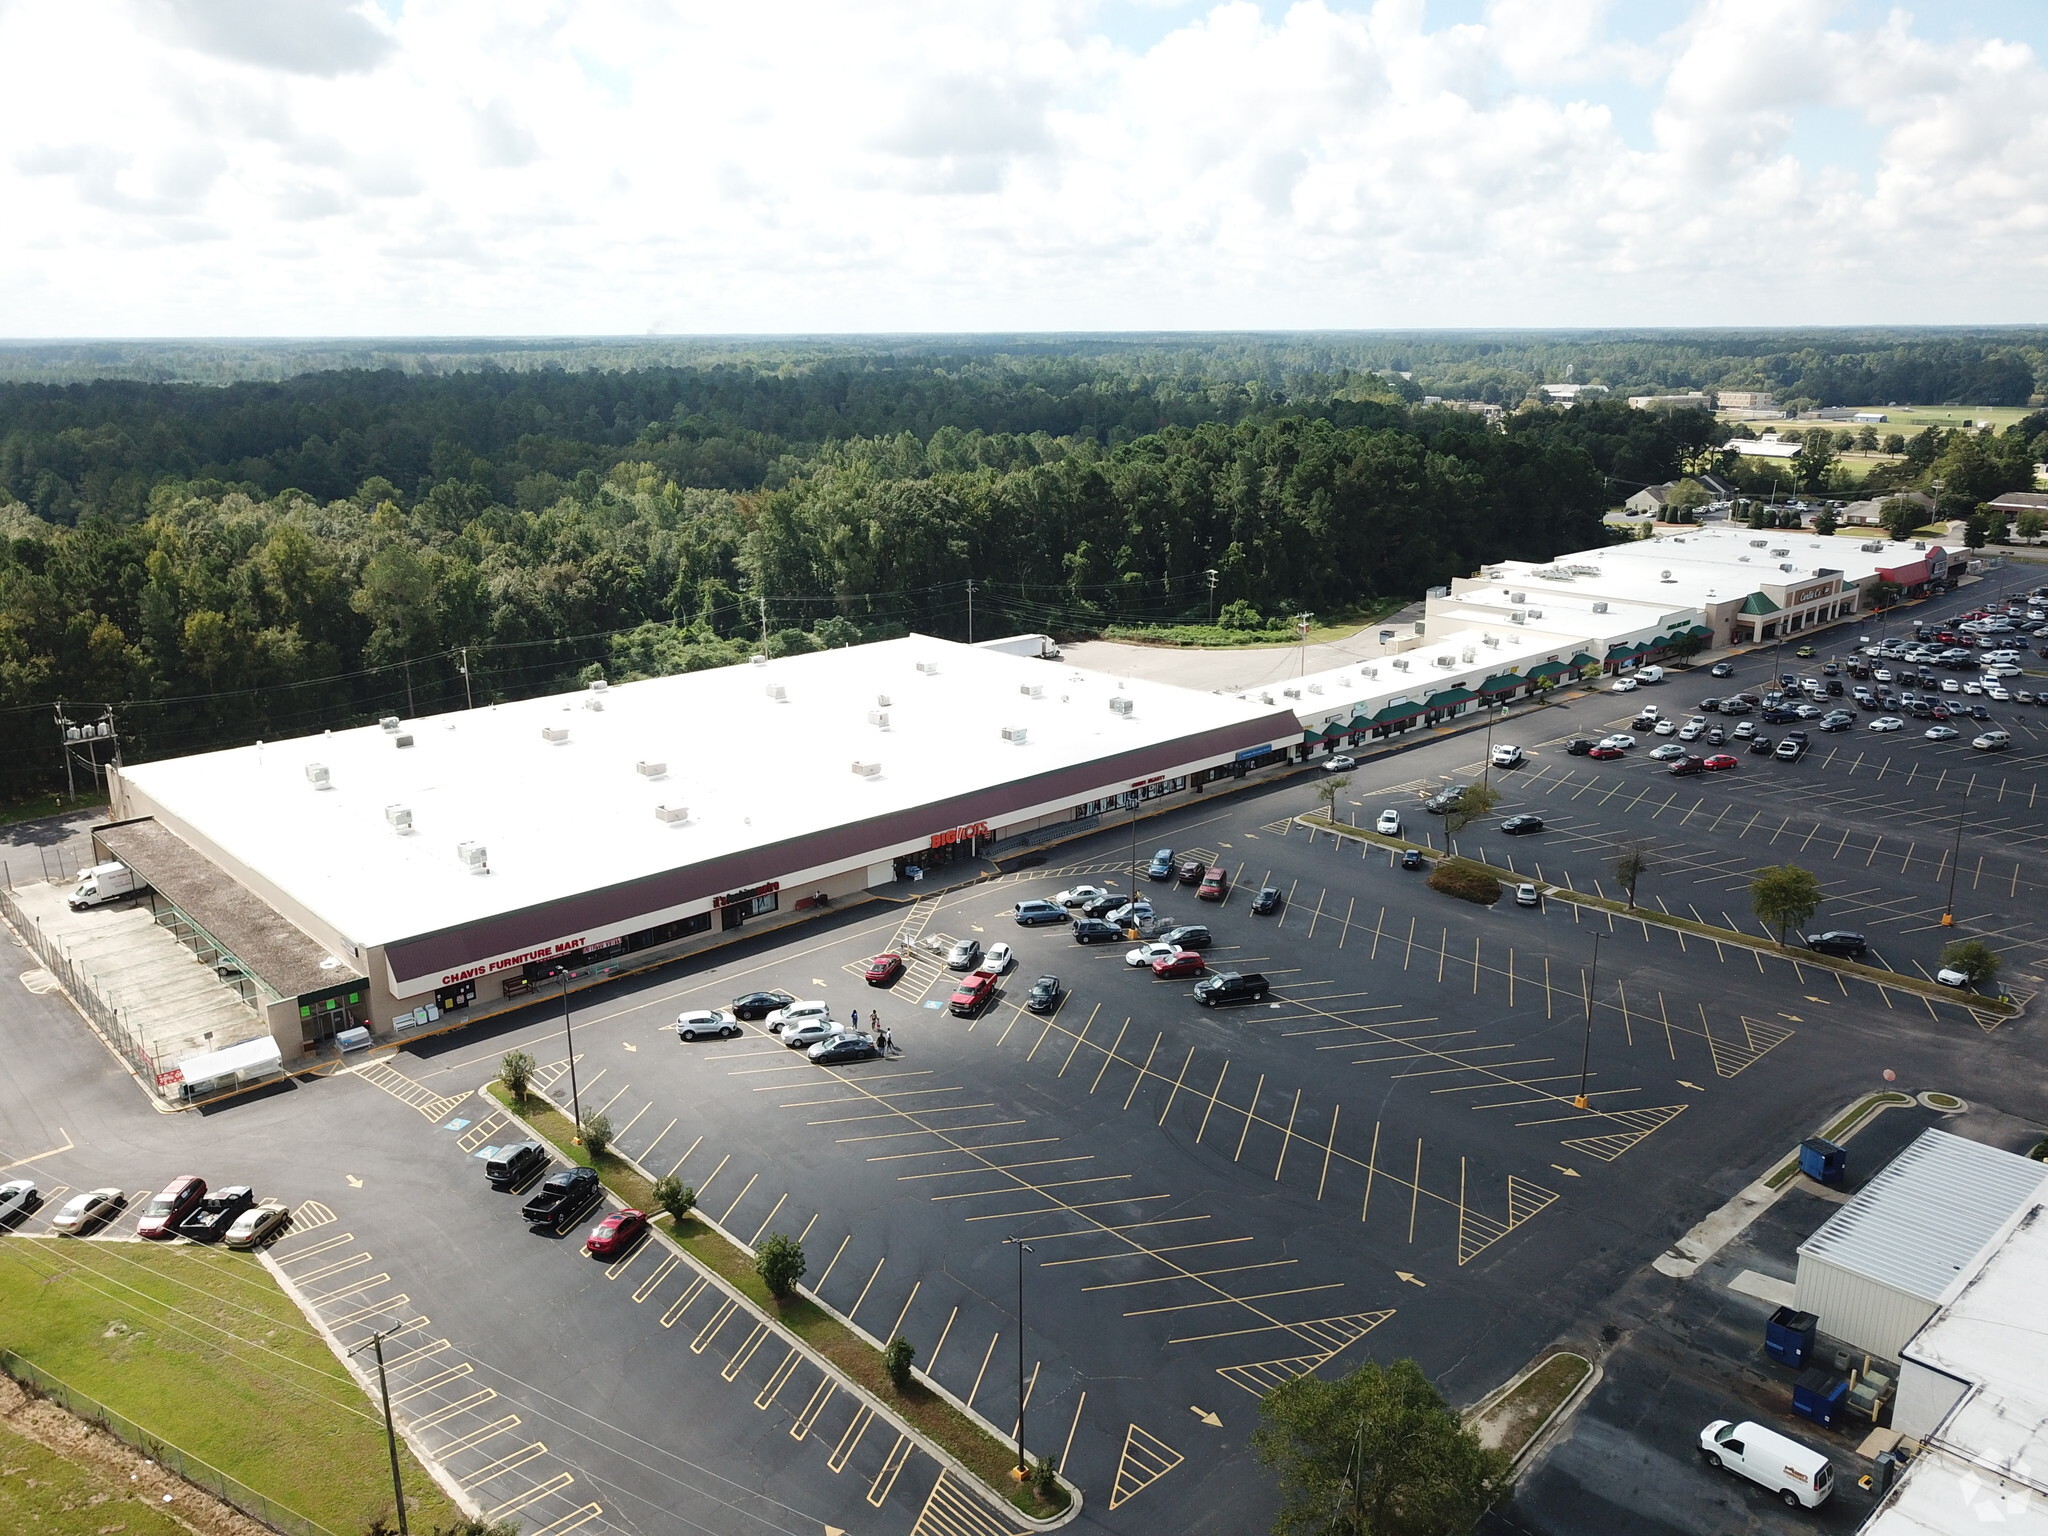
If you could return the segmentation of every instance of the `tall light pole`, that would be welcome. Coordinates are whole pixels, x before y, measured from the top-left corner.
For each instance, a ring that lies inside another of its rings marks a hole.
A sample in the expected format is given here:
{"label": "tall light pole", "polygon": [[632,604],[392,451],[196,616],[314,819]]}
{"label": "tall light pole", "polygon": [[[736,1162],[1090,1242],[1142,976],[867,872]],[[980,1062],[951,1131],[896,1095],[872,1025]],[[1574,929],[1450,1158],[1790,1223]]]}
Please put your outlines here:
{"label": "tall light pole", "polygon": [[1005,1239],[1005,1244],[1016,1247],[1018,1259],[1017,1286],[1017,1322],[1018,1332],[1017,1365],[1018,1410],[1016,1443],[1017,1449],[1017,1464],[1013,1476],[1021,1482],[1028,1476],[1029,1470],[1024,1447],[1024,1431],[1026,1396],[1024,1368],[1024,1254],[1034,1251],[1028,1244],[1013,1236]]}
{"label": "tall light pole", "polygon": [[973,611],[973,602],[975,591],[975,582],[971,578],[966,581],[967,613],[967,642],[972,645],[974,624]]}
{"label": "tall light pole", "polygon": [[409,1536],[404,1494],[381,1343],[391,1330],[380,1330],[348,1352],[351,1357],[366,1347],[374,1349],[388,1445],[392,1483],[399,1536]]}
{"label": "tall light pole", "polygon": [[1496,719],[1505,712],[1506,706],[1490,699],[1485,702],[1486,718],[1485,758],[1482,769],[1482,782],[1490,787],[1491,747],[1491,734]]}
{"label": "tall light pole", "polygon": [[1955,834],[1950,863],[1948,888],[1944,911],[1940,921],[1942,927],[1952,927],[1954,923],[1954,897],[1957,873],[1960,857],[1960,837],[1963,825],[1964,807],[1960,798],[1957,804]]}
{"label": "tall light pole", "polygon": [[1209,622],[1213,627],[1216,617],[1215,596],[1219,580],[1219,572],[1214,568],[1205,570],[1203,574],[1208,588]]}
{"label": "tall light pole", "polygon": [[1589,1107],[1587,1087],[1590,1053],[1590,1041],[1593,1022],[1593,996],[1597,983],[1598,946],[1602,935],[1594,934],[1592,966],[1586,996],[1586,1018],[1579,1091],[1573,1101],[1574,1107],[1583,1110]]}
{"label": "tall light pole", "polygon": [[1314,615],[1304,612],[1296,615],[1296,623],[1300,638],[1300,676],[1305,676],[1306,654],[1306,646]]}
{"label": "tall light pole", "polygon": [[569,982],[574,972],[566,966],[557,971],[561,984],[561,996],[572,1100],[572,1126],[576,1131],[580,1140],[581,1119],[580,1112],[580,1098],[578,1093],[569,992]]}

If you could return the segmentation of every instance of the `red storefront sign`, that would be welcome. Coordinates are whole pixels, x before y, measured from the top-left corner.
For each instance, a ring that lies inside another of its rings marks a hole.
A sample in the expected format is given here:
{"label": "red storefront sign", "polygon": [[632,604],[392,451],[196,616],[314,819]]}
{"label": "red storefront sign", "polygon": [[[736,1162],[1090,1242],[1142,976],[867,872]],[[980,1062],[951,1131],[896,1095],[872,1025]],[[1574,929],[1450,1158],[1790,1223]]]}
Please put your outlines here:
{"label": "red storefront sign", "polygon": [[983,838],[989,835],[989,825],[985,821],[975,823],[944,832],[932,834],[929,846],[935,849],[946,847],[975,838]]}

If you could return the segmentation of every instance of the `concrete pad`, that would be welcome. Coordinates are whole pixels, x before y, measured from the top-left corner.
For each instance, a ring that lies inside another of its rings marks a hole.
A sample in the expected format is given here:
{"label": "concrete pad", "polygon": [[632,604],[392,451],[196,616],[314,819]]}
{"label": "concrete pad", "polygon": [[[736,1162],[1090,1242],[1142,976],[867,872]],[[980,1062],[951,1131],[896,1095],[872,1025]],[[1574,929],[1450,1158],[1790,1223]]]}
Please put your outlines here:
{"label": "concrete pad", "polygon": [[1728,1289],[1763,1300],[1775,1307],[1790,1307],[1796,1305],[1797,1287],[1791,1282],[1762,1274],[1754,1270],[1744,1269],[1728,1282]]}

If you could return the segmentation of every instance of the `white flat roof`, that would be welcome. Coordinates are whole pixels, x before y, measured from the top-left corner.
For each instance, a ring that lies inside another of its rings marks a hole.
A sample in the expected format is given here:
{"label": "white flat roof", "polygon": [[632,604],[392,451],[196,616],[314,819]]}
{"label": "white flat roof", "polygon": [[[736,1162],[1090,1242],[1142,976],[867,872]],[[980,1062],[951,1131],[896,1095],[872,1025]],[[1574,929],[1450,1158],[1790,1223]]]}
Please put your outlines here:
{"label": "white flat roof", "polygon": [[[359,945],[385,944],[618,884],[1218,730],[1256,739],[1251,727],[1283,713],[1269,706],[914,635],[903,639],[611,686],[595,711],[585,690],[404,722],[409,749],[376,725],[126,767],[121,772],[144,796],[296,899]],[[483,844],[490,873],[472,874],[456,857],[458,843]],[[392,805],[411,811],[411,834],[395,834],[385,816]],[[672,825],[656,819],[655,806],[688,807],[688,820]],[[314,763],[328,769],[331,787],[315,790],[305,771]],[[872,779],[851,771],[856,759],[882,765]],[[667,765],[659,779],[636,772],[638,761]],[[1118,694],[1134,701],[1128,717],[1109,707]],[[1025,729],[1022,745],[1003,739],[1005,726]],[[869,710],[886,710],[887,729],[868,723]],[[566,728],[560,744],[543,739],[543,728]],[[1189,760],[1216,755],[1195,742]]]}

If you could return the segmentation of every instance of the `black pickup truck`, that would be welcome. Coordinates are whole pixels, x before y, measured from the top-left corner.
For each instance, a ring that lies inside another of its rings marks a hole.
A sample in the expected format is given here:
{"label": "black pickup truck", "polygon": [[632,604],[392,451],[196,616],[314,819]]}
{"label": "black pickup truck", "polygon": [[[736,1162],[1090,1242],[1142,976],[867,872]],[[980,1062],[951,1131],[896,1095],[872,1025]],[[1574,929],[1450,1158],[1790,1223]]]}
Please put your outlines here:
{"label": "black pickup truck", "polygon": [[559,1228],[567,1224],[598,1198],[600,1188],[597,1173],[592,1169],[577,1167],[556,1172],[548,1177],[522,1208],[522,1216],[532,1225]]}
{"label": "black pickup truck", "polygon": [[231,1186],[214,1189],[177,1229],[180,1234],[195,1242],[211,1242],[223,1237],[239,1216],[255,1204],[253,1190],[248,1186]]}
{"label": "black pickup truck", "polygon": [[1196,982],[1193,989],[1197,1001],[1211,1007],[1224,1004],[1264,1001],[1270,992],[1270,983],[1262,973],[1221,972]]}

